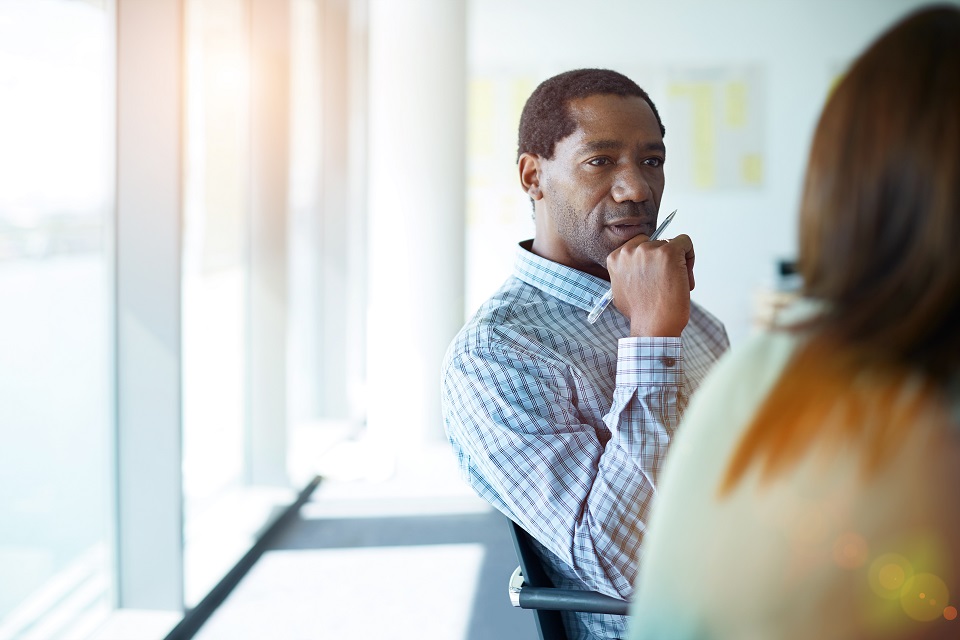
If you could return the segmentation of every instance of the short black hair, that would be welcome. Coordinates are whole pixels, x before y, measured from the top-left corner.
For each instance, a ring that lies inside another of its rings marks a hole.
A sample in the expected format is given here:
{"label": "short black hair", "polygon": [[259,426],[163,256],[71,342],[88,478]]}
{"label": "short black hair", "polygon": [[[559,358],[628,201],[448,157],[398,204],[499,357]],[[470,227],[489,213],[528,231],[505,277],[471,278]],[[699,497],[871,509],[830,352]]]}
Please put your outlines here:
{"label": "short black hair", "polygon": [[648,94],[633,81],[622,74],[608,69],[576,69],[559,74],[544,81],[535,89],[526,102],[520,117],[517,158],[524,153],[531,153],[547,159],[552,158],[556,143],[574,132],[577,126],[569,111],[569,103],[573,100],[601,94],[611,94],[626,97],[634,96],[642,98],[651,108],[661,131],[661,135],[665,135],[665,130],[658,112]]}

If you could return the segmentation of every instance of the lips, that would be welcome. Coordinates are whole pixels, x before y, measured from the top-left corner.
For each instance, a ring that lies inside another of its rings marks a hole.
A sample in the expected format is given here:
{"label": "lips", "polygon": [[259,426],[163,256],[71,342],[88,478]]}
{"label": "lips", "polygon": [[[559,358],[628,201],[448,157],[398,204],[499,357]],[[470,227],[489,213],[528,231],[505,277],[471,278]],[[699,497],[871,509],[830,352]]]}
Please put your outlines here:
{"label": "lips", "polygon": [[626,240],[641,234],[649,235],[652,231],[651,226],[638,220],[621,220],[607,225],[606,228],[616,236]]}

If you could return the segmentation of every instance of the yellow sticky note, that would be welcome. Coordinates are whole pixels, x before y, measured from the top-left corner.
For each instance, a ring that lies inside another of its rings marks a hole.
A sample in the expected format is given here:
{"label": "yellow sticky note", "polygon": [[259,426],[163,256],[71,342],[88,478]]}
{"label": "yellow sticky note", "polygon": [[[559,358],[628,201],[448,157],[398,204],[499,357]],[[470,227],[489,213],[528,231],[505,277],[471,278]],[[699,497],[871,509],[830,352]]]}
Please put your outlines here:
{"label": "yellow sticky note", "polygon": [[731,82],[726,85],[725,96],[725,120],[727,125],[732,128],[742,128],[746,126],[747,116],[747,85],[743,82]]}
{"label": "yellow sticky note", "polygon": [[742,157],[741,164],[741,175],[744,182],[749,185],[758,185],[762,184],[763,174],[763,164],[761,154],[747,154]]}
{"label": "yellow sticky note", "polygon": [[512,125],[514,132],[518,127],[522,110],[528,98],[535,88],[533,80],[529,77],[518,77],[513,80],[511,89],[512,95],[512,107],[511,111]]}
{"label": "yellow sticky note", "polygon": [[693,103],[693,143],[694,147],[693,170],[693,181],[696,188],[705,189],[714,187],[716,183],[716,175],[715,156],[716,152],[715,91],[711,85],[704,83],[699,83],[691,87],[691,96]]}
{"label": "yellow sticky note", "polygon": [[469,154],[474,155],[493,155],[494,107],[494,89],[492,80],[479,78],[471,81],[469,85],[468,96],[468,136]]}

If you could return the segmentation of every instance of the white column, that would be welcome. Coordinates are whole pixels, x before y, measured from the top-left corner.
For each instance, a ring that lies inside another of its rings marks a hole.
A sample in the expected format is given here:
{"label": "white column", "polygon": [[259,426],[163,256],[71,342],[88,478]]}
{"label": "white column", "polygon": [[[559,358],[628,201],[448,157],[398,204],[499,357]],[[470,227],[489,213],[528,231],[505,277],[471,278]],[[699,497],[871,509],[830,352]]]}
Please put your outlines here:
{"label": "white column", "polygon": [[117,528],[118,606],[125,608],[179,610],[183,608],[182,550],[181,407],[181,273],[182,7],[179,0],[117,0],[117,128],[116,263],[117,477]]}
{"label": "white column", "polygon": [[321,360],[318,395],[322,414],[327,418],[346,419],[349,415],[348,361],[357,355],[348,337],[351,326],[350,301],[358,292],[352,289],[348,269],[351,251],[351,213],[348,195],[350,161],[349,130],[348,46],[350,35],[350,3],[346,0],[322,0],[320,4],[321,94],[321,159],[318,183],[320,188],[321,218],[317,250],[319,254],[318,284],[322,287],[322,321],[315,329],[320,335],[318,356]]}
{"label": "white column", "polygon": [[286,384],[287,314],[287,247],[290,87],[290,0],[250,0],[251,46],[251,150],[250,187],[251,216],[249,250],[250,264],[249,301],[249,354],[248,377],[249,415],[247,461],[247,480],[253,484],[288,486],[286,458],[287,438]]}
{"label": "white column", "polygon": [[367,372],[368,424],[370,435],[396,452],[443,436],[439,399],[439,369],[445,348],[463,321],[466,49],[466,4],[464,0],[371,0],[369,7],[369,108],[368,335]]}
{"label": "white column", "polygon": [[352,293],[348,295],[347,326],[346,380],[348,399],[348,417],[352,423],[362,423],[366,417],[366,399],[363,389],[366,378],[367,295],[368,207],[368,166],[367,146],[369,123],[368,115],[369,31],[368,0],[350,0],[347,50],[347,75],[348,111],[347,115],[348,147],[347,199],[348,285]]}

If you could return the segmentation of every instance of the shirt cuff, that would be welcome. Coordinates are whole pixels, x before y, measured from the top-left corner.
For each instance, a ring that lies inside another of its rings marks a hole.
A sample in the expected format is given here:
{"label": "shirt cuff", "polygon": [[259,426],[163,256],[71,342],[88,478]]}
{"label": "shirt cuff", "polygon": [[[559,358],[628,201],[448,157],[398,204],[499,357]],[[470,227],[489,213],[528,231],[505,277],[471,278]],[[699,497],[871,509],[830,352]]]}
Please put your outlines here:
{"label": "shirt cuff", "polygon": [[618,348],[617,376],[616,381],[617,386],[668,385],[681,386],[683,378],[682,342],[680,338],[670,337],[632,337],[619,339]]}

